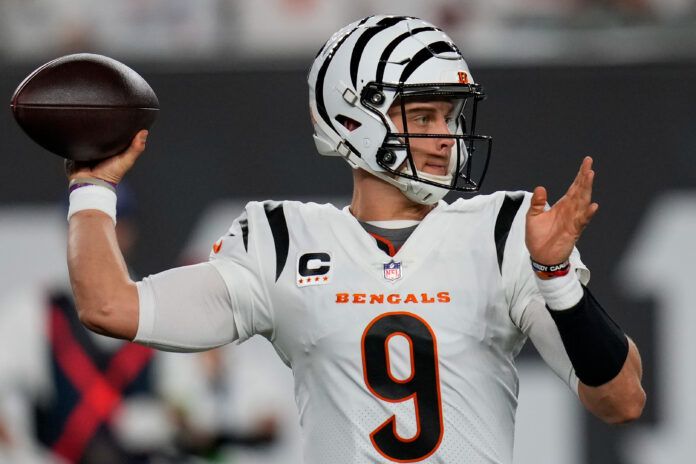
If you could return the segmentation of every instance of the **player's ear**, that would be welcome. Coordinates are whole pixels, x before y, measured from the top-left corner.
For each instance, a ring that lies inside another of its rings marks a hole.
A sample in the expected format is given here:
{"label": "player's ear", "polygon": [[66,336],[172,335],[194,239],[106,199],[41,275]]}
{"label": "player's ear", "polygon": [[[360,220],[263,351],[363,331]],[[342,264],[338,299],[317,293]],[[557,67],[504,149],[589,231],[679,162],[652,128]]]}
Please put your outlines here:
{"label": "player's ear", "polygon": [[335,118],[339,123],[345,127],[351,132],[355,130],[361,126],[361,123],[355,120],[344,115],[337,115]]}

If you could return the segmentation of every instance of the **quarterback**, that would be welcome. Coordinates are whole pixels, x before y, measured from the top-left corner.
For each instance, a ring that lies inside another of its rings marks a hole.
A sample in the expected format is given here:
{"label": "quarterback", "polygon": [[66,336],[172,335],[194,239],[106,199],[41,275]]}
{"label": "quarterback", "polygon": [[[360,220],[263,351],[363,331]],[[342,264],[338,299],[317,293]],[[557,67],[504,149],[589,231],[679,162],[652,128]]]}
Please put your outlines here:
{"label": "quarterback", "polygon": [[585,158],[565,195],[550,207],[543,186],[531,192],[501,192],[448,203],[442,199],[450,191],[477,192],[488,167],[492,139],[476,132],[476,112],[485,95],[452,40],[440,29],[415,17],[370,16],[340,29],[319,51],[309,73],[309,107],[318,153],[341,158],[350,165],[354,183],[352,204],[339,209],[330,204],[253,201],[214,245],[208,262],[170,270],[131,282],[114,236],[116,194],[111,186],[119,182],[144,150],[147,133],[141,130],[126,152],[92,166],[69,166],[70,194],[68,264],[80,319],[91,330],[165,350],[196,351],[245,340],[258,333],[268,339],[294,374],[296,400],[304,436],[304,458],[307,463],[511,463],[518,382],[514,359],[529,337],[547,363],[589,411],[610,424],[639,418],[646,398],[641,385],[641,362],[636,346],[611,319],[587,288],[590,274],[574,245],[599,206],[592,201],[592,158]]}

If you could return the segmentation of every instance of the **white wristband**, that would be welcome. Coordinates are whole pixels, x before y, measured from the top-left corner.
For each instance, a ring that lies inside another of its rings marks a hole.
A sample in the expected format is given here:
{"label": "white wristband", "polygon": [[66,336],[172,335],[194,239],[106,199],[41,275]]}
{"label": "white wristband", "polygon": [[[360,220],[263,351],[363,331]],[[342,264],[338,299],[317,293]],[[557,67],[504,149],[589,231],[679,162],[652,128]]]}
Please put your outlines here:
{"label": "white wristband", "polygon": [[116,210],[117,198],[115,193],[109,189],[105,187],[97,185],[88,185],[76,189],[71,192],[69,198],[69,207],[67,219],[69,220],[75,213],[85,210],[97,210],[109,215],[116,225]]}
{"label": "white wristband", "polygon": [[580,281],[574,269],[564,276],[545,280],[535,277],[538,288],[548,307],[554,310],[563,310],[571,308],[577,304],[583,296],[584,292]]}

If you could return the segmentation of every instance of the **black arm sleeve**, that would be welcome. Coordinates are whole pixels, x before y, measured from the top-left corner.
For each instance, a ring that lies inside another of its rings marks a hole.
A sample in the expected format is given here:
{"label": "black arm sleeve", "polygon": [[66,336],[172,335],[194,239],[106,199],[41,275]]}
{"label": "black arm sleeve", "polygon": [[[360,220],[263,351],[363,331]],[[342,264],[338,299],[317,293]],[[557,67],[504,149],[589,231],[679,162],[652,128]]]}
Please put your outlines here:
{"label": "black arm sleeve", "polygon": [[583,286],[583,296],[577,305],[566,310],[553,310],[547,307],[558,328],[563,344],[580,381],[589,386],[595,387],[605,384],[614,378],[621,370],[628,355],[628,339],[620,327],[606,312],[587,288]]}

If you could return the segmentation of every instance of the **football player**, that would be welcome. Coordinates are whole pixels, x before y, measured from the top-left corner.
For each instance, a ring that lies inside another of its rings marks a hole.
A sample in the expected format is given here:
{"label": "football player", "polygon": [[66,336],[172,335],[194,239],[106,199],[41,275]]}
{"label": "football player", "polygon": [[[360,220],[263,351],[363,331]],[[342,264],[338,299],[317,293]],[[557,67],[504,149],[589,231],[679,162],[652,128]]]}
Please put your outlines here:
{"label": "football player", "polygon": [[478,191],[487,168],[492,139],[476,132],[476,112],[484,94],[452,40],[441,29],[414,17],[370,16],[339,30],[318,52],[309,74],[310,111],[318,153],[343,158],[352,168],[354,188],[351,204],[341,209],[329,204],[253,201],[214,246],[208,263],[174,269],[131,282],[114,238],[114,184],[119,182],[145,148],[146,131],[137,134],[128,150],[93,167],[73,166],[69,171],[71,198],[68,264],[81,321],[95,331],[168,350],[189,351],[203,350],[262,334],[293,372],[307,463],[425,462],[430,463],[511,463],[518,384],[514,358],[530,337],[547,363],[590,411],[611,424],[639,418],[646,398],[641,386],[641,361],[635,345],[611,319],[588,290],[589,273],[574,245],[599,206],[592,201],[592,159],[586,157],[566,194],[550,208],[543,186],[532,192],[499,192],[449,204],[441,199],[450,191]]}

